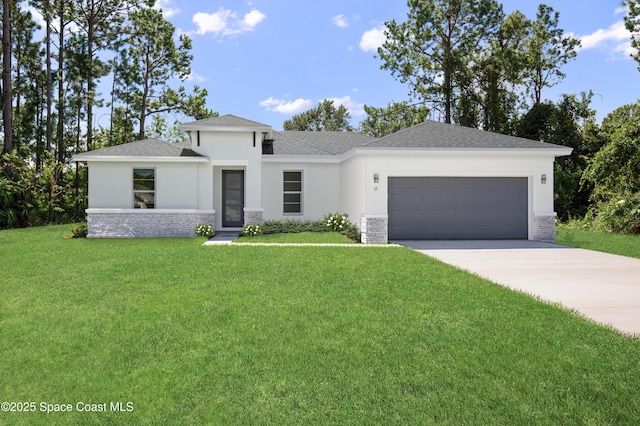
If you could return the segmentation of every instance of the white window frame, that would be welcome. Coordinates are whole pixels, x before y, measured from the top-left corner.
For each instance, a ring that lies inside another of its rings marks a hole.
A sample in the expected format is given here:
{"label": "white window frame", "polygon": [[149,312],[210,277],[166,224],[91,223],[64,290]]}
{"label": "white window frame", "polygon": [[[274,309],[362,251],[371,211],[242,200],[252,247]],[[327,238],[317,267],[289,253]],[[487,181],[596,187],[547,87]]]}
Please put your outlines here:
{"label": "white window frame", "polygon": [[[155,209],[157,204],[156,191],[156,187],[157,181],[156,177],[157,175],[157,171],[155,167],[133,167],[132,170],[132,177],[133,199],[133,209]],[[147,189],[135,189],[136,174],[136,170],[153,170],[153,190]],[[140,207],[136,201],[136,193],[149,193],[153,194],[153,207],[148,207],[145,203],[145,207]]]}
{"label": "white window frame", "polygon": [[[283,181],[282,190],[282,207],[283,215],[299,216],[303,214],[304,171],[303,170],[297,169],[288,169],[282,171],[282,183]],[[299,181],[287,181],[285,177],[287,173],[300,173],[300,190],[287,190],[286,185],[288,183],[296,183]],[[299,203],[286,201],[286,196],[293,194],[299,194]],[[291,212],[286,211],[285,205],[296,205],[299,204],[299,211]]]}

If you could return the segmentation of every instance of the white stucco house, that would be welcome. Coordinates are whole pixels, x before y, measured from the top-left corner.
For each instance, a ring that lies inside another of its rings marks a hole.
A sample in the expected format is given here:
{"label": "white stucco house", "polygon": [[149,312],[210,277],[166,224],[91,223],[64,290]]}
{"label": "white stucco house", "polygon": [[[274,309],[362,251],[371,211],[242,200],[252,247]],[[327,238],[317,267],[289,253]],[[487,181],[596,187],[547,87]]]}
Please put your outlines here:
{"label": "white stucco house", "polygon": [[571,148],[442,123],[426,122],[379,139],[356,133],[342,132],[300,132],[274,131],[271,126],[229,115],[182,124],[182,129],[190,135],[191,144],[174,145],[152,138],[75,155],[74,160],[88,165],[88,207],[87,211],[88,237],[193,237],[196,224],[211,223],[218,230],[238,230],[242,225],[277,219],[317,220],[332,212],[346,213],[360,228],[364,243],[383,243],[389,240],[416,239],[526,239],[544,241],[555,241],[555,226],[553,170],[555,157],[570,155]]}

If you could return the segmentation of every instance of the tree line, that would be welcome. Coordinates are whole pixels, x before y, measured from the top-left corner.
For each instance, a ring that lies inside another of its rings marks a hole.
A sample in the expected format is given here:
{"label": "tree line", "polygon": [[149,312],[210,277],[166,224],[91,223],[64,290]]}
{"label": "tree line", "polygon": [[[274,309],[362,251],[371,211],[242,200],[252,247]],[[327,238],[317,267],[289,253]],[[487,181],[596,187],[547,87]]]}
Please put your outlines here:
{"label": "tree line", "polygon": [[[149,0],[2,0],[2,77],[0,97],[3,113],[2,117],[3,157],[0,175],[0,228],[83,219],[85,177],[77,166],[70,165],[72,155],[78,152],[143,139],[151,132],[151,136],[170,135],[172,130],[163,113],[174,112],[195,120],[218,114],[205,107],[207,90],[195,86],[190,93],[182,84],[191,74],[191,39],[186,35],[176,36],[174,27]],[[107,127],[96,126],[95,109],[107,107],[109,119]],[[99,82],[107,82],[110,89],[107,93],[99,93]]]}

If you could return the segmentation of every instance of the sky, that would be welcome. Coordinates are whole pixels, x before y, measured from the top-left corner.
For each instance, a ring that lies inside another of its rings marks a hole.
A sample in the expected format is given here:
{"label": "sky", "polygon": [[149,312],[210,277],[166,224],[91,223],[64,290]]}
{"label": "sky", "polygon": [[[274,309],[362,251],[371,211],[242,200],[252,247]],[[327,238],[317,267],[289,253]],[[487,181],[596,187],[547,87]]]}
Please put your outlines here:
{"label": "sky", "polygon": [[[405,0],[326,0],[320,1],[282,0],[157,0],[156,7],[161,8],[165,17],[175,25],[178,33],[190,35],[193,43],[192,73],[186,84],[204,86],[209,92],[207,106],[223,114],[232,114],[270,125],[280,130],[284,121],[315,106],[323,99],[329,99],[348,108],[355,126],[365,117],[364,104],[384,108],[389,102],[408,100],[408,87],[395,80],[389,71],[381,70],[382,61],[376,57],[376,49],[384,40],[384,22],[392,20],[405,21],[408,9]],[[560,26],[565,32],[581,40],[582,45],[575,60],[562,68],[567,77],[558,85],[543,91],[543,98],[556,102],[563,93],[574,94],[591,90],[595,93],[592,104],[599,121],[616,108],[640,99],[640,73],[637,62],[631,58],[630,35],[623,25],[624,11],[621,0],[548,0],[544,2],[560,13]],[[519,10],[533,20],[540,2],[528,0],[502,0],[506,14]]]}

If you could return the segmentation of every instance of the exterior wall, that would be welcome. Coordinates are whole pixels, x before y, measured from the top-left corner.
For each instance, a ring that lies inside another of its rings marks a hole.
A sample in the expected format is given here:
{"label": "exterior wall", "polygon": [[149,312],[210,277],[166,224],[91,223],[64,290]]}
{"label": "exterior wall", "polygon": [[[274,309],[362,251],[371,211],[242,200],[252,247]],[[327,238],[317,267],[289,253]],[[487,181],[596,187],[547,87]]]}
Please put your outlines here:
{"label": "exterior wall", "polygon": [[[342,162],[340,166],[341,179],[340,186],[340,212],[348,214],[350,221],[360,226],[362,217],[366,213],[367,181],[366,156],[362,155],[358,155],[347,159]],[[386,215],[386,211],[382,213]]]}
{"label": "exterior wall", "polygon": [[[552,230],[550,221],[544,218],[555,217],[553,210],[553,155],[514,154],[488,151],[469,152],[453,151],[408,151],[402,152],[388,150],[357,155],[365,158],[365,208],[361,213],[366,216],[383,216],[388,214],[388,178],[400,176],[432,176],[527,177],[529,181],[529,239],[540,239],[549,240]],[[541,174],[546,174],[546,184],[541,183]],[[374,183],[374,174],[379,175],[379,184]],[[553,232],[555,236],[555,221],[553,221]],[[544,228],[540,223],[545,222]]]}
{"label": "exterior wall", "polygon": [[213,224],[215,220],[215,212],[211,211],[139,209],[122,210],[114,209],[87,209],[88,238],[146,238],[169,237],[195,237],[195,227],[199,224]]}
{"label": "exterior wall", "polygon": [[[340,211],[341,171],[338,162],[300,162],[274,161],[268,160],[263,163],[262,170],[262,196],[264,207],[264,220],[271,220],[295,219],[300,220],[320,220],[326,214]],[[302,214],[283,214],[283,171],[302,171]]]}
{"label": "exterior wall", "polygon": [[133,208],[133,168],[155,168],[155,201],[157,209],[198,209],[198,177],[199,163],[167,163],[131,162],[89,162],[89,208],[128,209]]}
{"label": "exterior wall", "polygon": [[192,134],[192,149],[196,152],[209,157],[214,168],[213,173],[213,192],[214,208],[218,210],[221,194],[221,170],[245,170],[245,207],[249,209],[262,209],[262,201],[261,181],[262,177],[262,136],[261,132],[243,131],[200,131],[200,146],[197,145],[197,135]]}

